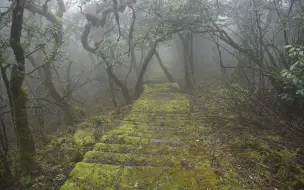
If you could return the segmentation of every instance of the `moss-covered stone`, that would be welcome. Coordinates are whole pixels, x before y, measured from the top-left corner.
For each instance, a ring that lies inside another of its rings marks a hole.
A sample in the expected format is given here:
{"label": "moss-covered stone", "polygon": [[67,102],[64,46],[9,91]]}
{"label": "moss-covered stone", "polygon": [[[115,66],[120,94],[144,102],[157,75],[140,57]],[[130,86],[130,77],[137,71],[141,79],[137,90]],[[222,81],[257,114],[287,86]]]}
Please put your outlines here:
{"label": "moss-covered stone", "polygon": [[217,182],[218,180],[214,174],[208,172],[210,171],[198,171],[178,168],[154,167],[123,167],[110,165],[96,164],[92,164],[80,162],[76,166],[70,175],[64,186],[59,190],[72,190],[107,189],[111,190],[120,189],[162,189],[166,190],[181,189],[217,189]]}
{"label": "moss-covered stone", "polygon": [[142,145],[150,143],[150,139],[141,137],[136,137],[121,135],[104,135],[101,140],[101,142],[105,143],[118,144],[131,144]]}
{"label": "moss-covered stone", "polygon": [[83,156],[80,151],[75,148],[71,148],[73,147],[69,148],[61,148],[59,154],[60,152],[59,156],[61,156],[61,158],[65,165],[66,164],[70,164],[72,162],[78,162],[82,160],[82,156]]}
{"label": "moss-covered stone", "polygon": [[156,146],[150,145],[152,146],[140,146],[124,144],[113,144],[97,143],[94,148],[95,151],[109,152],[118,153],[138,153],[143,154],[160,155],[181,154],[185,155],[189,154],[189,150],[187,149],[177,147],[173,147],[169,145],[165,144],[160,145]]}
{"label": "moss-covered stone", "polygon": [[144,93],[149,93],[160,92],[171,93],[175,93],[180,92],[180,89],[177,83],[165,83],[163,84],[146,84],[145,86]]}
{"label": "moss-covered stone", "polygon": [[95,145],[93,150],[86,153],[82,162],[78,163],[70,174],[68,179],[61,190],[106,189],[181,189],[218,189],[219,179],[213,171],[205,152],[202,143],[198,143],[199,135],[196,124],[190,119],[190,105],[186,96],[178,93],[179,89],[177,84],[150,84],[145,86],[145,90],[140,98],[135,102],[130,113],[124,119],[119,127],[110,131],[106,134],[102,136],[100,142]]}
{"label": "moss-covered stone", "polygon": [[90,130],[86,129],[88,130],[83,130],[79,129],[79,131],[78,129],[74,135],[74,142],[76,146],[84,146],[88,145],[93,144],[95,143],[95,139],[93,130],[92,129]]}
{"label": "moss-covered stone", "polygon": [[176,94],[172,93],[166,96],[161,95],[163,94],[159,94],[155,93],[157,94],[144,94],[142,98],[134,102],[132,111],[137,112],[163,112],[167,113],[184,112],[190,112],[190,104],[185,95],[181,94]]}
{"label": "moss-covered stone", "polygon": [[108,165],[90,164],[81,162],[75,165],[75,167],[70,174],[68,179],[64,185],[59,189],[62,190],[83,190],[88,189],[86,190],[93,189],[113,189],[113,190],[117,187],[120,187],[119,181],[123,181],[121,179],[124,169],[119,166]]}
{"label": "moss-covered stone", "polygon": [[133,166],[145,166],[166,167],[181,167],[183,158],[182,157],[178,157],[178,158],[170,155],[162,156],[153,155],[145,154],[130,154],[116,153],[104,152],[94,151],[91,151],[87,152],[82,162],[91,163],[109,164],[112,165]]}

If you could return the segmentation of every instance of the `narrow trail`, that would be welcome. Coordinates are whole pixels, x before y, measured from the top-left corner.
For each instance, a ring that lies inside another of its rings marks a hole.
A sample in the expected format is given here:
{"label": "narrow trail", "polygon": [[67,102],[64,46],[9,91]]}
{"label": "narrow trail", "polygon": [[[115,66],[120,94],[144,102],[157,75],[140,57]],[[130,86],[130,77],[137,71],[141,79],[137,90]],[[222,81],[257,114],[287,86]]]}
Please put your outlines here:
{"label": "narrow trail", "polygon": [[171,189],[218,189],[218,178],[211,168],[208,158],[201,143],[198,139],[197,126],[190,116],[190,103],[186,96],[180,93],[177,84],[170,83],[168,84],[153,84],[147,85],[140,99],[135,102],[130,113],[124,119],[119,127],[109,132],[100,139],[100,142],[95,145],[93,150],[86,153],[82,162],[79,162],[71,172],[66,182],[61,188],[61,190],[102,189],[162,189],[166,190]]}

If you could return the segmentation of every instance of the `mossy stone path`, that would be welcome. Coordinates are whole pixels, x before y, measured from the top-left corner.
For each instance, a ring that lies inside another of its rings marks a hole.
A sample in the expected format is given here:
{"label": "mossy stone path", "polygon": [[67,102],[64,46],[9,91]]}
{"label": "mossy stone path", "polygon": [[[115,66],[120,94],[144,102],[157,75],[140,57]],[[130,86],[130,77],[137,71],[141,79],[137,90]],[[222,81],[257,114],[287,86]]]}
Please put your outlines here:
{"label": "mossy stone path", "polygon": [[194,121],[190,120],[190,104],[186,96],[180,93],[177,84],[151,84],[145,86],[145,90],[140,99],[135,102],[130,113],[123,121],[119,127],[109,132],[100,139],[100,142],[95,145],[93,150],[86,153],[82,162],[79,162],[71,172],[66,182],[61,188],[61,190],[104,189],[161,189],[165,190],[176,189],[218,189],[218,178],[211,169],[209,161],[198,138],[197,128]]}

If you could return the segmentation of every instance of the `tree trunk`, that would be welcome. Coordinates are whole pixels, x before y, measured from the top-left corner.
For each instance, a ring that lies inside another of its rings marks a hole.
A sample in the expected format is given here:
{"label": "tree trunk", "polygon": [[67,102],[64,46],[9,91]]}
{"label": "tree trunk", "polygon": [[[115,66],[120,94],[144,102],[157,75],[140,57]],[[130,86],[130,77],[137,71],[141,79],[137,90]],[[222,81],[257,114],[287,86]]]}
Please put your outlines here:
{"label": "tree trunk", "polygon": [[130,96],[127,86],[122,83],[119,79],[113,72],[112,67],[109,65],[107,65],[107,69],[106,70],[108,74],[113,80],[117,86],[121,88],[123,96],[125,100],[126,105],[127,104],[131,104],[132,102],[132,98]]}
{"label": "tree trunk", "polygon": [[51,71],[50,62],[46,62],[43,68],[44,78],[44,83],[45,85],[48,89],[49,93],[54,100],[58,103],[64,112],[65,114],[65,119],[67,124],[72,124],[74,120],[74,119],[71,112],[72,112],[71,108],[69,104],[60,94],[57,90],[53,83],[53,77]]}
{"label": "tree trunk", "polygon": [[157,43],[155,43],[150,49],[147,54],[143,62],[139,76],[137,80],[133,97],[134,100],[138,99],[143,89],[143,80],[147,67],[155,52],[156,51]]}
{"label": "tree trunk", "polygon": [[17,139],[17,143],[20,155],[20,162],[22,169],[26,172],[30,172],[35,165],[34,155],[36,154],[35,145],[29,126],[26,105],[27,97],[26,99],[26,94],[22,89],[22,84],[24,80],[25,74],[25,63],[24,52],[21,46],[20,42],[23,20],[24,4],[25,4],[24,0],[17,0],[12,16],[12,21],[10,37],[10,44],[14,52],[17,64],[13,64],[11,75],[9,87],[9,91],[8,95],[11,96],[11,114]]}
{"label": "tree trunk", "polygon": [[2,184],[0,184],[0,188],[4,189],[11,185],[13,182],[13,177],[11,169],[11,165],[8,159],[8,140],[6,132],[6,127],[3,120],[1,116],[0,117],[0,122],[2,127],[2,131],[0,128],[0,160],[2,164],[0,164],[0,168],[1,166],[3,168],[2,179]]}
{"label": "tree trunk", "polygon": [[111,94],[112,98],[112,100],[114,107],[118,107],[116,106],[118,105],[115,97],[114,89],[113,80],[110,74],[109,73],[108,71],[108,80]]}
{"label": "tree trunk", "polygon": [[71,70],[71,67],[73,63],[71,60],[68,64],[68,65],[66,73],[66,82],[67,84],[65,92],[68,95],[66,95],[68,102],[72,102],[71,101],[75,102],[75,100],[71,92],[72,92],[73,89],[72,88]]}
{"label": "tree trunk", "polygon": [[131,50],[131,64],[133,65],[137,76],[139,75],[139,70],[136,62],[135,49],[135,45],[132,45],[130,52]]}
{"label": "tree trunk", "polygon": [[179,36],[182,43],[183,48],[184,60],[184,70],[185,74],[184,76],[186,84],[186,89],[188,93],[192,93],[193,89],[193,84],[191,76],[192,71],[190,69],[190,56],[189,52],[190,48],[189,39],[190,39],[188,35],[187,34],[184,38],[179,32]]}
{"label": "tree trunk", "polygon": [[155,54],[161,67],[165,74],[167,78],[170,83],[174,83],[175,81],[174,77],[172,76],[166,67],[163,63],[160,57],[158,52],[156,51],[155,50]]}
{"label": "tree trunk", "polygon": [[194,68],[193,53],[193,34],[192,31],[189,35],[189,65],[192,81],[193,83],[194,81]]}

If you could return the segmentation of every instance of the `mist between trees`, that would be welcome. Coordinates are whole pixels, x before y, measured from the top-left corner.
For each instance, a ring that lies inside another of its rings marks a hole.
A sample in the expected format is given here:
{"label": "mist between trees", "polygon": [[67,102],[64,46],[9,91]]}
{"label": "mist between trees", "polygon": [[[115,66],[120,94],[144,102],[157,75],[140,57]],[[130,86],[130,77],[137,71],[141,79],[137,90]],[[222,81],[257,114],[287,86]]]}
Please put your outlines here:
{"label": "mist between trees", "polygon": [[303,160],[303,149],[304,77],[304,2],[300,0],[153,0],[41,0],[20,0],[8,1],[0,2],[0,66],[1,70],[0,89],[0,188],[18,184],[23,177],[41,170],[36,151],[50,142],[48,136],[67,126],[73,126],[95,115],[109,115],[114,110],[121,110],[129,106],[139,98],[144,88],[144,84],[151,83],[177,82],[184,93],[194,98],[204,93],[204,88],[214,83],[214,78],[222,84],[228,98],[240,121],[252,124],[256,127],[271,129],[294,140],[293,148],[298,148],[297,159]]}

